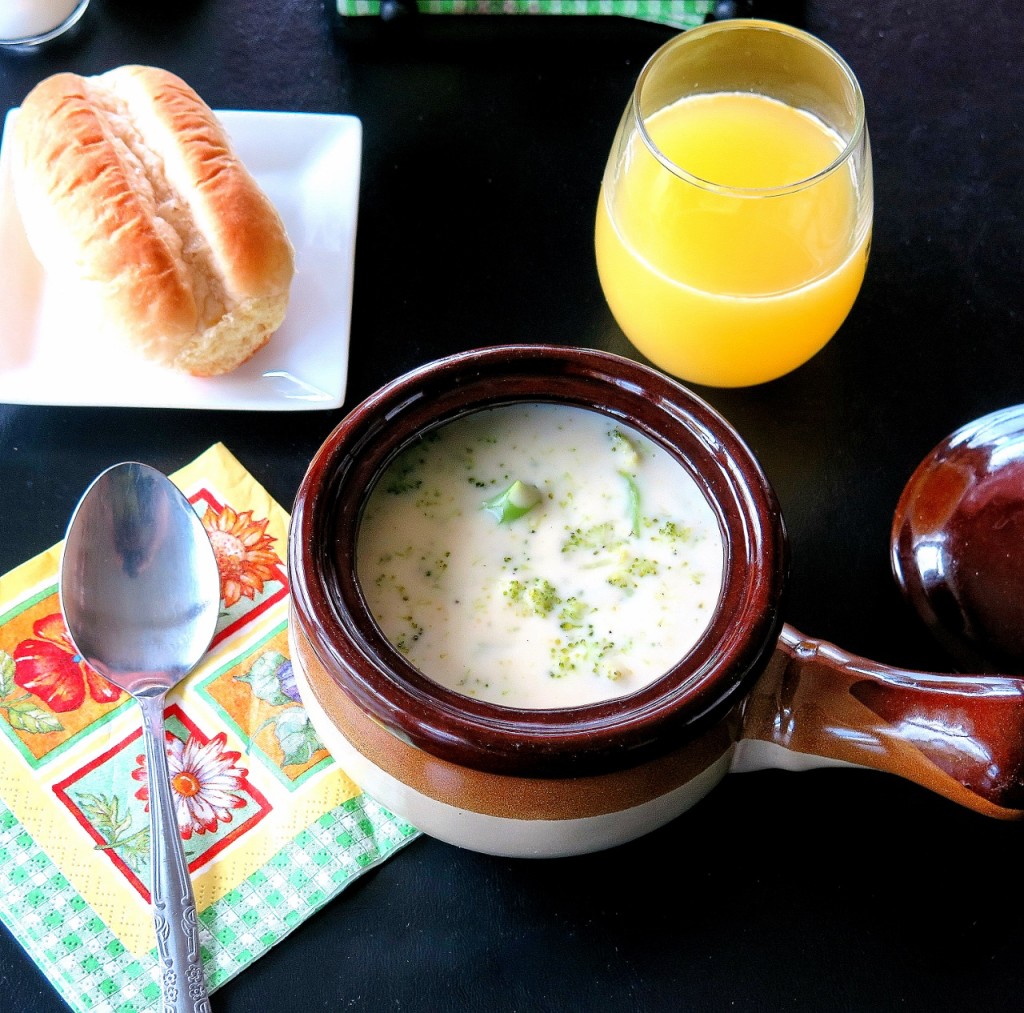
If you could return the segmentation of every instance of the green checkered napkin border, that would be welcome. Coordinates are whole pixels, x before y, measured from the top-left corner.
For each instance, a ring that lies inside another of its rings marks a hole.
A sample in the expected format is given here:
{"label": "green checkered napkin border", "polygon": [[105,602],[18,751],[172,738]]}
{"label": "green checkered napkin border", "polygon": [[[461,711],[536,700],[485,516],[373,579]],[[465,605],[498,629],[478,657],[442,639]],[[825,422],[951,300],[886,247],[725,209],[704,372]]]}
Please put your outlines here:
{"label": "green checkered napkin border", "polygon": [[[578,15],[601,14],[633,17],[682,29],[695,27],[703,23],[714,6],[714,0],[417,0],[418,9],[424,13],[441,14],[545,14]],[[338,13],[344,16],[374,15],[380,13],[381,0],[336,0]]]}
{"label": "green checkered napkin border", "polygon": [[[200,936],[208,987],[212,992],[253,962],[358,877],[415,838],[419,833],[362,794],[329,811],[290,841],[259,870],[200,914]],[[82,1013],[142,1013],[159,1009],[160,991],[156,976],[157,956],[155,948],[143,958],[133,956],[55,866],[43,849],[0,801],[0,918],[73,1010]]]}

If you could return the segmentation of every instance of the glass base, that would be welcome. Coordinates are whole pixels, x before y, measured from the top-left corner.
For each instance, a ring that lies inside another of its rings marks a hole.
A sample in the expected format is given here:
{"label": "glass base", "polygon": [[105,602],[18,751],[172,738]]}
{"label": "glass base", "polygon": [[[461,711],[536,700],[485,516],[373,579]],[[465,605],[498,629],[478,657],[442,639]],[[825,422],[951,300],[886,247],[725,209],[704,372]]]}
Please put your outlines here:
{"label": "glass base", "polygon": [[[32,34],[8,38],[0,36],[0,47],[32,47],[48,41],[63,34],[79,21],[89,4],[89,0],[80,0],[65,18],[55,26],[49,27],[44,30],[37,30]],[[0,28],[6,27],[1,23],[4,19],[0,18]]]}

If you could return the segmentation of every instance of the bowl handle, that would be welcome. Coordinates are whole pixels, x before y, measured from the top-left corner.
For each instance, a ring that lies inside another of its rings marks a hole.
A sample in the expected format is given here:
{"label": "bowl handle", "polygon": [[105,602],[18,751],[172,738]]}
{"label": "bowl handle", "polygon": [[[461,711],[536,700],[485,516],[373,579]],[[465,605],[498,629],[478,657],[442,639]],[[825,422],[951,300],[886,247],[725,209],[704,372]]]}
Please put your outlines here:
{"label": "bowl handle", "polygon": [[1004,819],[1024,818],[1024,678],[994,675],[944,675],[891,668],[847,653],[827,642],[808,638],[786,624],[768,666],[745,701],[740,738],[731,770],[743,771],[767,767],[798,769],[847,763],[897,774],[977,811]]}

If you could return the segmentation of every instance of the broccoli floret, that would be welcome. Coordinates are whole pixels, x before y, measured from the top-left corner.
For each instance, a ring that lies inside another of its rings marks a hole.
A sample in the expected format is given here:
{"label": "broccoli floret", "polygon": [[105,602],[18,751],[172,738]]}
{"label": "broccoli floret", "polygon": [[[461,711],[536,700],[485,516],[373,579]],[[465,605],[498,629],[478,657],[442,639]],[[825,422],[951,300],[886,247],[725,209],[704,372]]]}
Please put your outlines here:
{"label": "broccoli floret", "polygon": [[641,455],[640,451],[634,442],[618,428],[609,431],[609,436],[613,453],[620,455],[620,467],[633,469],[640,463]]}
{"label": "broccoli floret", "polygon": [[674,521],[666,521],[658,530],[658,535],[668,540],[684,542],[692,540],[693,532],[689,527],[679,525]]}
{"label": "broccoli floret", "polygon": [[420,447],[413,447],[401,453],[390,466],[386,474],[384,489],[388,494],[399,495],[417,489],[422,485],[422,478],[415,473],[426,462]]}
{"label": "broccoli floret", "polygon": [[522,616],[535,615],[543,617],[549,615],[562,601],[554,585],[541,577],[529,581],[513,580],[509,582],[504,591],[505,598],[515,606]]}
{"label": "broccoli floret", "polygon": [[573,595],[565,601],[558,615],[560,628],[566,631],[580,628],[584,626],[584,617],[593,609],[584,602]]}
{"label": "broccoli floret", "polygon": [[[588,636],[567,642],[558,641],[551,649],[552,667],[550,673],[551,678],[562,678],[577,671],[582,671],[604,676],[618,678],[621,673],[615,665],[609,663],[609,657],[615,649],[614,642],[606,639],[600,640]],[[612,671],[619,673],[613,676],[609,675]]]}
{"label": "broccoli floret", "polygon": [[581,551],[587,551],[593,554],[613,549],[623,544],[623,539],[616,535],[614,525],[610,520],[587,528],[576,528],[571,530],[562,545],[561,552],[566,553]]}
{"label": "broccoli floret", "polygon": [[617,571],[606,580],[609,584],[630,593],[636,589],[638,580],[647,576],[656,575],[658,571],[657,561],[649,558],[639,557],[634,557],[625,568]]}

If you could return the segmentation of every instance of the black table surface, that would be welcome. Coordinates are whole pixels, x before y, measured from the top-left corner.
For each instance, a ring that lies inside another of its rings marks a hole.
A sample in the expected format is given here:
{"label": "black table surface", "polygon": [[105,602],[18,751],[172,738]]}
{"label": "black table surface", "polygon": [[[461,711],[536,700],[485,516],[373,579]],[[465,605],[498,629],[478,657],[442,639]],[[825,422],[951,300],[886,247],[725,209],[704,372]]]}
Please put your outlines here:
{"label": "black table surface", "polygon": [[[311,456],[345,411],[395,375],[437,356],[499,341],[548,341],[598,347],[636,357],[607,310],[593,266],[592,225],[599,180],[615,127],[642,62],[672,30],[620,17],[431,18],[405,37],[376,21],[340,24],[315,0],[209,0],[139,5],[132,0],[96,0],[70,37],[35,52],[0,52],[0,101],[11,108],[44,76],[65,68],[90,75],[130,61],[162,65],[188,79],[213,107],[352,113],[362,120],[364,135],[348,398],[338,411],[287,413],[0,406],[0,573],[60,540],[75,501],[98,470],[129,457],[172,471],[221,440],[280,502],[289,506]],[[734,774],[676,822],[630,845],[573,860],[512,860],[478,855],[424,838],[364,877],[213,997],[216,1011],[405,1010],[1001,1011],[1024,1008],[1024,826],[983,818],[892,776],[857,770]],[[818,0],[760,9],[808,28],[846,56],[864,87],[874,154],[877,224],[863,293],[837,337],[807,365],[778,381],[746,390],[696,389],[732,422],[758,455],[782,502],[794,557],[786,617],[799,629],[885,663],[939,671],[951,666],[901,598],[888,568],[888,539],[893,507],[916,462],[947,433],[976,416],[1024,400],[1024,186],[1024,83],[1019,6],[1010,0]],[[10,935],[0,929],[0,1011],[46,1013],[67,1008]]]}

